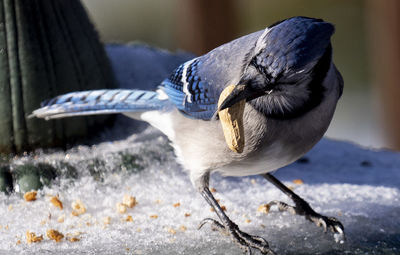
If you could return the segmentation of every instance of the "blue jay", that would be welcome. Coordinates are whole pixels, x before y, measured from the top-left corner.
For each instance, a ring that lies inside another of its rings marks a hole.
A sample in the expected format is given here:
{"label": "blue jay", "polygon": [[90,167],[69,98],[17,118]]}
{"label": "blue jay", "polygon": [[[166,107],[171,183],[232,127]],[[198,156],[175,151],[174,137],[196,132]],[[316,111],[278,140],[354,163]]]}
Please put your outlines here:
{"label": "blue jay", "polygon": [[[282,211],[289,211],[302,216],[318,225],[331,230],[344,238],[344,228],[337,219],[318,214],[306,202],[269,173],[293,162],[310,150],[321,138],[328,128],[343,89],[343,80],[332,61],[332,50],[330,39],[334,31],[334,26],[320,19],[301,17],[294,17],[276,23],[263,30],[242,37],[219,47],[202,56],[193,59],[179,66],[170,77],[164,80],[157,91],[129,90],[98,90],[68,93],[42,103],[41,108],[34,111],[32,115],[40,118],[51,119],[70,116],[112,113],[121,113],[136,119],[142,120],[157,128],[169,138],[176,153],[177,159],[188,172],[194,186],[214,209],[220,221],[209,218],[202,221],[200,227],[207,223],[211,224],[212,228],[228,234],[244,251],[250,254],[252,249],[258,249],[264,254],[273,253],[265,239],[245,233],[225,214],[209,189],[209,174],[215,171],[227,176],[238,176],[261,175],[293,200],[293,206],[275,200],[269,205],[276,205]],[[243,116],[245,143],[242,153],[232,152],[226,144],[218,115],[219,111],[231,107],[242,100],[246,100]],[[229,85],[236,85],[233,90],[218,107],[218,100],[221,93]]]}

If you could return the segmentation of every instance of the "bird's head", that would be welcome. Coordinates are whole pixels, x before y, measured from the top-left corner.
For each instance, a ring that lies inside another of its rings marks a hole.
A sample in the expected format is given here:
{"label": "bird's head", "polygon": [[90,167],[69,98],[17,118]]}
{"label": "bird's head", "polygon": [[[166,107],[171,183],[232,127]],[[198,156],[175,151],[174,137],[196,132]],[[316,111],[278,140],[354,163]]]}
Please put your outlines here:
{"label": "bird's head", "polygon": [[273,118],[292,118],[302,115],[320,103],[323,99],[325,89],[322,84],[331,65],[332,53],[330,38],[334,31],[333,25],[322,20],[303,17],[295,17],[274,24],[266,29],[260,36],[251,50],[247,54],[244,60],[243,70],[240,81],[236,87],[220,106],[219,110],[227,108],[244,99],[266,115]]}

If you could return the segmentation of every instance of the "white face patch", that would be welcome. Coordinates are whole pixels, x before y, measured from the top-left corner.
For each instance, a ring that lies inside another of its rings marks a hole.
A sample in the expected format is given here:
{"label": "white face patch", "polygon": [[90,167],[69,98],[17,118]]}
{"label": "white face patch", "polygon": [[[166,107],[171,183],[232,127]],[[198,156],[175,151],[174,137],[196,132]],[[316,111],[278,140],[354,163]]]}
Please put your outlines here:
{"label": "white face patch", "polygon": [[186,74],[187,76],[187,70],[188,68],[191,64],[193,62],[197,59],[196,58],[184,63],[184,65],[182,75],[181,81],[183,84],[183,92],[184,92],[189,103],[193,102],[192,101],[192,95],[189,91],[188,88],[188,84]]}

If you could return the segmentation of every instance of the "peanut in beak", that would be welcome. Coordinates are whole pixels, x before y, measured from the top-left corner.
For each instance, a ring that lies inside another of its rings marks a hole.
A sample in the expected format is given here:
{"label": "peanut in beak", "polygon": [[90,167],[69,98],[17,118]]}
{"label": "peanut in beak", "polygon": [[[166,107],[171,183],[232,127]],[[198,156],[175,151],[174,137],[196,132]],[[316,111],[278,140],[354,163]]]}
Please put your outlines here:
{"label": "peanut in beak", "polygon": [[[234,105],[223,110],[219,111],[219,117],[222,127],[226,143],[230,149],[234,152],[238,153],[242,153],[244,148],[245,141],[244,134],[243,120],[243,116],[245,105],[245,99]],[[218,108],[228,95],[232,92],[236,85],[230,85],[223,90],[220,96],[218,103]]]}

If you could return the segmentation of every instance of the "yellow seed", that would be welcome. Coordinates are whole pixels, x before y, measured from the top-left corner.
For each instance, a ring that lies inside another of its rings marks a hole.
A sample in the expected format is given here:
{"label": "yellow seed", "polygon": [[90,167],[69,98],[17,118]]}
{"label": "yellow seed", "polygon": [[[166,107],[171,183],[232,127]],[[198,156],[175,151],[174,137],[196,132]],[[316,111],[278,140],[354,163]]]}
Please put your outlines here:
{"label": "yellow seed", "polygon": [[158,217],[158,215],[154,214],[156,215],[150,215],[150,218],[155,219],[159,218]]}
{"label": "yellow seed", "polygon": [[65,219],[65,215],[64,214],[62,215],[57,218],[57,222],[62,223],[63,223]]}
{"label": "yellow seed", "polygon": [[268,204],[262,204],[264,205],[260,205],[257,210],[259,212],[263,213],[268,214],[270,209],[270,205]]}
{"label": "yellow seed", "polygon": [[57,207],[62,210],[63,209],[63,205],[62,202],[57,198],[59,197],[53,196],[50,200],[51,203],[56,207]]}
{"label": "yellow seed", "polygon": [[296,184],[301,185],[305,183],[300,179],[296,179],[292,181],[294,182],[292,183]]}
{"label": "yellow seed", "polygon": [[136,198],[128,195],[124,195],[123,202],[123,204],[130,208],[133,208],[137,203]]}
{"label": "yellow seed", "polygon": [[118,212],[122,214],[125,213],[126,213],[127,209],[127,206],[126,205],[121,203],[117,203],[116,206]]}
{"label": "yellow seed", "polygon": [[47,237],[51,239],[57,241],[55,242],[60,242],[64,236],[63,234],[58,231],[53,229],[50,229],[46,231],[46,233]]}
{"label": "yellow seed", "polygon": [[131,215],[128,215],[125,220],[125,221],[129,222],[133,222],[133,219]]}
{"label": "yellow seed", "polygon": [[26,233],[27,243],[29,244],[33,243],[40,242],[43,240],[43,236],[42,235],[38,236],[33,232],[27,231]]}
{"label": "yellow seed", "polygon": [[68,241],[72,242],[76,242],[80,241],[80,239],[75,237],[71,237],[67,239]]}
{"label": "yellow seed", "polygon": [[86,208],[81,200],[77,200],[73,202],[72,202],[71,206],[73,210],[72,213],[73,216],[78,216],[85,213],[86,212]]}
{"label": "yellow seed", "polygon": [[181,205],[178,201],[178,203],[173,204],[173,207],[179,207]]}
{"label": "yellow seed", "polygon": [[179,229],[182,231],[186,231],[187,229],[187,227],[183,225],[181,225]]}
{"label": "yellow seed", "polygon": [[36,199],[37,192],[36,191],[32,191],[30,192],[26,192],[24,195],[25,202],[26,201],[35,201]]}
{"label": "yellow seed", "polygon": [[175,230],[172,228],[168,228],[167,231],[172,234],[176,234],[176,230]]}
{"label": "yellow seed", "polygon": [[[245,140],[244,133],[243,120],[243,116],[245,105],[245,100],[242,100],[234,105],[223,110],[218,113],[220,121],[223,131],[226,143],[230,149],[234,152],[238,153],[242,153],[244,148]],[[230,85],[223,90],[220,96],[218,103],[218,108],[230,94],[236,86],[234,85]],[[245,86],[243,85],[236,85],[239,86]]]}
{"label": "yellow seed", "polygon": [[111,223],[111,218],[112,217],[108,216],[104,218],[103,217],[103,222],[106,226],[107,225]]}

